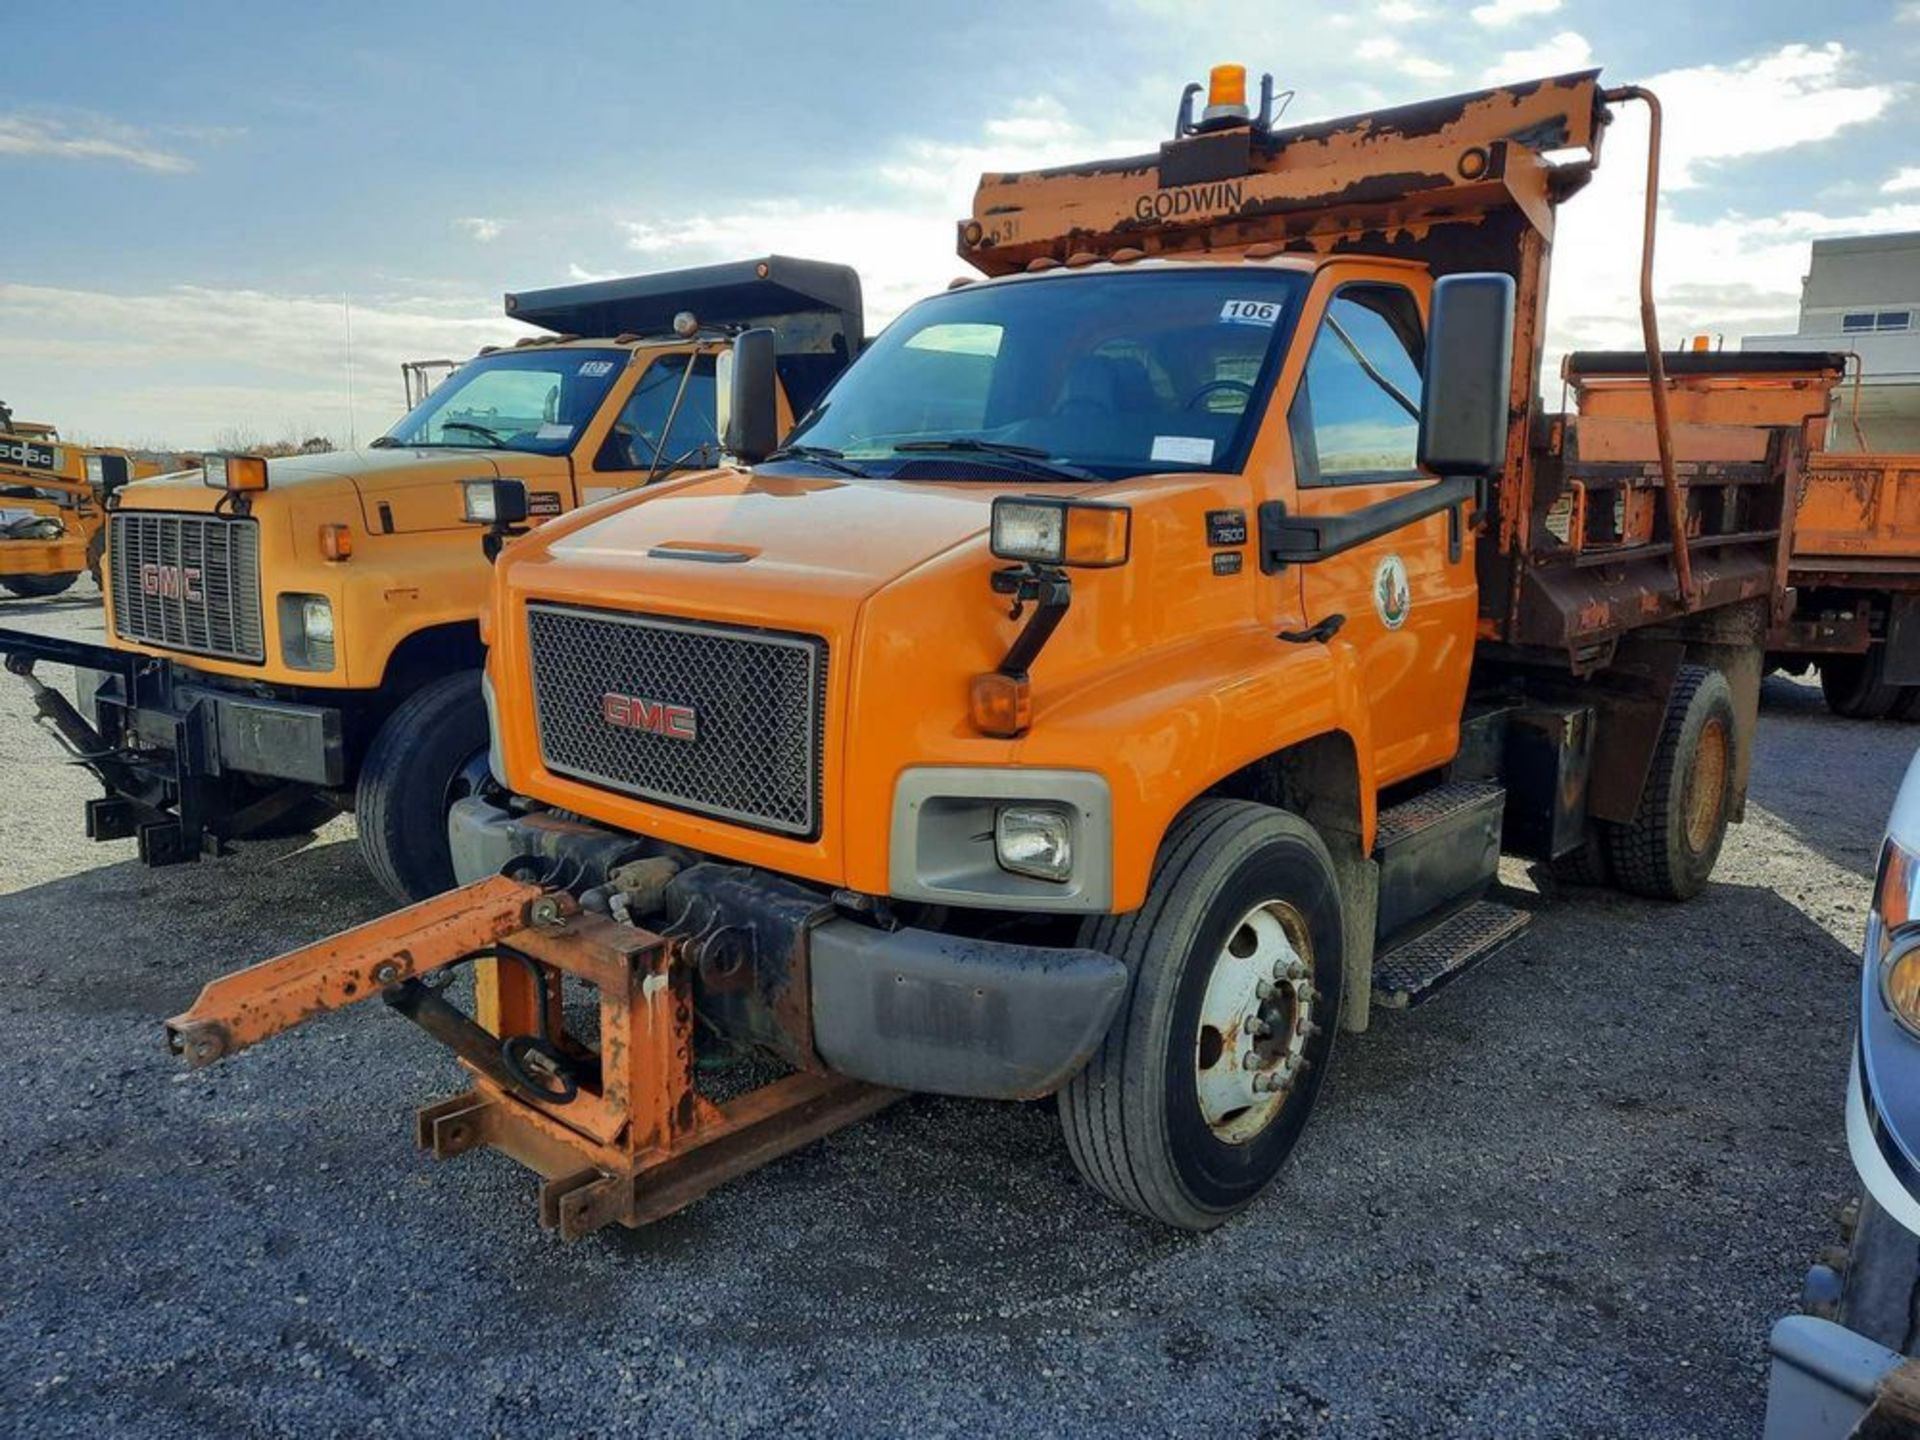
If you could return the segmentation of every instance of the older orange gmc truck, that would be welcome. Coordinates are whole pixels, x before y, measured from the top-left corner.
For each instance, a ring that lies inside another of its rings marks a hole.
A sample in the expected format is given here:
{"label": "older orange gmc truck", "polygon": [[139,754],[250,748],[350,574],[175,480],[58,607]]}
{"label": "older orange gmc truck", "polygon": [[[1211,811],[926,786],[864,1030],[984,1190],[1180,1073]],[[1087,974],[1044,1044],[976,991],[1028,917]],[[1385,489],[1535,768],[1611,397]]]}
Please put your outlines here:
{"label": "older orange gmc truck", "polygon": [[[982,274],[909,308],[778,446],[766,335],[738,336],[726,386],[729,463],[551,523],[500,554],[489,607],[492,767],[503,795],[454,806],[450,842],[466,888],[213,982],[167,1029],[176,1052],[206,1065],[316,1014],[376,995],[456,1051],[472,1086],[419,1112],[418,1140],[439,1157],[492,1146],[542,1175],[541,1219],[567,1236],[669,1214],[718,1183],[915,1090],[998,1098],[1055,1095],[1068,1149],[1085,1179],[1116,1203],[1180,1228],[1217,1226],[1267,1187],[1303,1131],[1341,1029],[1363,1030],[1372,1004],[1417,1001],[1513,936],[1527,917],[1490,896],[1501,852],[1565,862],[1598,849],[1628,891],[1683,900],[1703,887],[1742,799],[1799,414],[1701,435],[1665,413],[1650,278],[1644,307],[1655,418],[1606,428],[1597,458],[1580,417],[1545,417],[1535,397],[1555,209],[1593,173],[1612,105],[1654,98],[1582,73],[1284,130],[1246,102],[1244,71],[1224,66],[1157,154],[983,178],[959,250]],[[777,1057],[792,1073],[732,1099],[708,1093],[695,1060],[739,1047]],[[1565,499],[1610,515],[1616,493],[1647,521],[1622,543],[1545,523]],[[462,1010],[445,983],[471,963],[476,1004]],[[593,1021],[561,998],[582,983],[598,996]]]}
{"label": "older orange gmc truck", "polygon": [[[714,369],[733,332],[750,325],[774,327],[782,404],[802,411],[859,347],[863,323],[858,277],[844,266],[772,257],[506,296],[506,313],[549,333],[484,352],[435,387],[386,435],[359,452],[281,457],[211,456],[206,467],[121,488],[109,519],[109,646],[86,645],[0,630],[0,654],[34,686],[40,712],[107,791],[87,807],[87,834],[96,839],[136,838],[144,861],[163,865],[222,853],[228,840],[298,832],[351,808],[368,868],[397,899],[420,899],[454,883],[444,825],[448,805],[487,784],[478,620],[490,570],[469,522],[499,476],[519,480],[533,521],[716,463]],[[75,665],[80,677],[78,707],[31,674],[37,660]]]}
{"label": "older orange gmc truck", "polygon": [[104,510],[119,489],[133,479],[158,474],[162,466],[119,448],[65,444],[53,426],[14,420],[11,409],[0,403],[0,587],[23,598],[45,598],[66,592],[85,571],[100,583],[105,542]]}

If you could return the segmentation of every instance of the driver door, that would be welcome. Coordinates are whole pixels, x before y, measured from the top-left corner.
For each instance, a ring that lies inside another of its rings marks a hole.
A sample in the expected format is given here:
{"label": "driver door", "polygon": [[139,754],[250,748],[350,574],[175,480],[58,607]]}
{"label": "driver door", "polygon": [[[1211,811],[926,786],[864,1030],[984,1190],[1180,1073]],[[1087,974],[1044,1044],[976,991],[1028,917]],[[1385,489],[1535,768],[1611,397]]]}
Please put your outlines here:
{"label": "driver door", "polygon": [[[1380,785],[1390,784],[1453,758],[1474,645],[1476,598],[1471,536],[1450,531],[1454,519],[1443,511],[1339,554],[1300,566],[1303,606],[1310,625],[1336,613],[1346,617],[1338,636],[1358,652]],[[1342,283],[1333,293],[1320,320],[1288,417],[1297,489],[1296,512],[1303,516],[1347,514],[1437,482],[1415,463],[1424,355],[1423,308],[1411,289],[1396,280]]]}
{"label": "driver door", "polygon": [[711,352],[691,356],[684,352],[661,354],[639,375],[596,454],[591,468],[580,476],[581,503],[591,502],[647,482],[650,472],[655,480],[679,470],[710,468],[719,462],[720,449],[716,415],[716,358]]}

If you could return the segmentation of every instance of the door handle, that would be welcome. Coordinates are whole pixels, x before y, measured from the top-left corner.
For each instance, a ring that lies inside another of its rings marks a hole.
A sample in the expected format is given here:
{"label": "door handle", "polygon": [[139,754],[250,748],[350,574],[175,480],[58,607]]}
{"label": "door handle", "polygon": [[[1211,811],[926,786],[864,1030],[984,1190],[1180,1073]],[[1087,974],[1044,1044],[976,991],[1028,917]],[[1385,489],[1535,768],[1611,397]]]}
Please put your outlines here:
{"label": "door handle", "polygon": [[1315,624],[1303,630],[1279,632],[1277,638],[1292,644],[1327,643],[1342,628],[1346,620],[1345,614],[1335,613],[1327,616]]}

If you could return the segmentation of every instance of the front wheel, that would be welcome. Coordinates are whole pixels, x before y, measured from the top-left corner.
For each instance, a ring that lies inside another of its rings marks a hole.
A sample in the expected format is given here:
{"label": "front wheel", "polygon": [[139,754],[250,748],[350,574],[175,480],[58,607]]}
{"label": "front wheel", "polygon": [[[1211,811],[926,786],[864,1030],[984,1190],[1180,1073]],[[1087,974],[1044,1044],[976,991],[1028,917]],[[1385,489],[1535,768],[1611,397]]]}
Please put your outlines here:
{"label": "front wheel", "polygon": [[48,598],[65,592],[78,580],[79,571],[47,575],[33,575],[21,574],[0,576],[0,585],[13,594],[23,598]]}
{"label": "front wheel", "polygon": [[409,904],[446,891],[456,884],[448,839],[447,814],[456,800],[488,787],[488,726],[478,671],[463,671],[428,683],[399,705],[383,724],[371,745],[357,781],[355,807],[362,855],[373,874],[394,898]]}
{"label": "front wheel", "polygon": [[1850,1246],[1842,1295],[1835,1318],[1848,1328],[1892,1350],[1910,1356],[1920,1353],[1920,1240],[1879,1207],[1870,1195],[1862,1198]]}
{"label": "front wheel", "polygon": [[1194,1231],[1213,1228],[1253,1201],[1278,1173],[1302,1133],[1325,1073],[1341,1003],[1344,931],[1337,879],[1326,846],[1310,825],[1291,814],[1247,802],[1207,800],[1191,808],[1167,834],[1144,906],[1134,913],[1089,921],[1081,942],[1122,959],[1131,974],[1130,993],[1094,1058],[1059,1094],[1059,1113],[1068,1151],[1085,1180],[1117,1203],[1163,1223]]}

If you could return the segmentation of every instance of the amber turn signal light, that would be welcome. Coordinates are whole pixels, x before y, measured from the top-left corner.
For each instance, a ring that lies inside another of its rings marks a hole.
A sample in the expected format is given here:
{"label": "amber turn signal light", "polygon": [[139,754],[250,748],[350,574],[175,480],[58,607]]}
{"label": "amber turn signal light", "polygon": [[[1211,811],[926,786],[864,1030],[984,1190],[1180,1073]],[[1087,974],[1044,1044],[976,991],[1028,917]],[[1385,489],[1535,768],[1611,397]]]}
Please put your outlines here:
{"label": "amber turn signal light", "polygon": [[1032,708],[1030,683],[1026,676],[1014,676],[997,671],[975,676],[971,683],[969,710],[973,726],[983,734],[999,738],[1016,738],[1030,729]]}
{"label": "amber turn signal light", "polygon": [[319,533],[320,548],[325,558],[330,561],[345,561],[351,556],[353,547],[351,527],[343,523],[328,523],[320,526]]}
{"label": "amber turn signal light", "polygon": [[1121,505],[1044,497],[998,497],[992,504],[991,551],[997,558],[1050,565],[1103,568],[1121,565],[1129,558],[1131,509]]}
{"label": "amber turn signal light", "polygon": [[265,491],[268,481],[266,460],[260,456],[243,455],[212,454],[203,458],[203,479],[207,486],[232,492]]}

